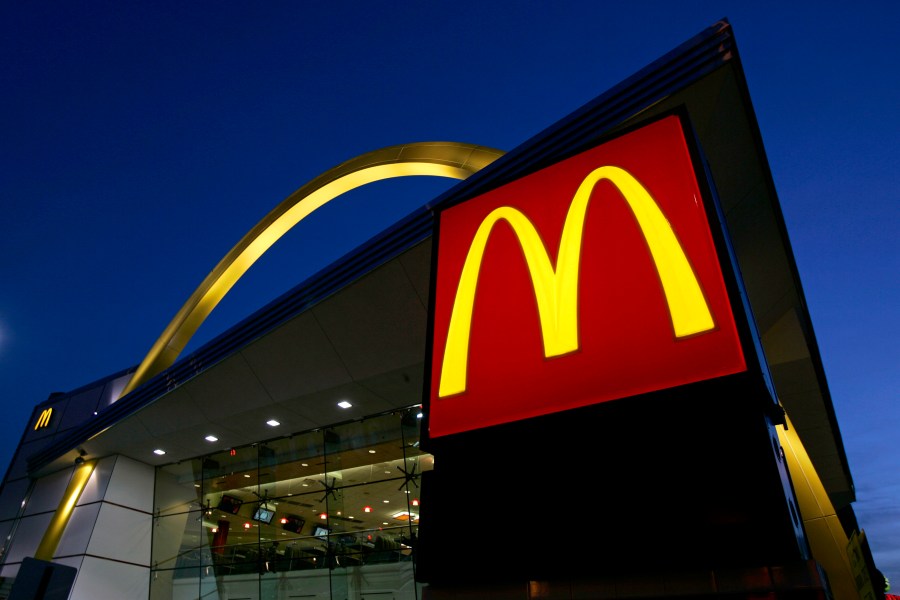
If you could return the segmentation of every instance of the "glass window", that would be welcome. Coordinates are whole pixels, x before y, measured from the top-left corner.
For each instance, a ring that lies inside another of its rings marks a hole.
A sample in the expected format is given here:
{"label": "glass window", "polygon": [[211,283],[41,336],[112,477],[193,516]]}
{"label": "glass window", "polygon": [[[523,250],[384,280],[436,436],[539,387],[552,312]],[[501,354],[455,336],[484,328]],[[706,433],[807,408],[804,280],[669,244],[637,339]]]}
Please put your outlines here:
{"label": "glass window", "polygon": [[[432,457],[419,451],[419,406],[407,410],[237,448],[157,469],[156,512],[153,552],[154,575],[151,598],[158,599],[206,593],[264,599],[286,592],[323,598],[348,596],[363,590],[394,590],[396,598],[415,598],[412,563],[418,519],[419,488],[421,471],[433,468]],[[382,574],[363,577],[369,571]]]}
{"label": "glass window", "polygon": [[202,499],[202,480],[200,476],[200,470],[201,460],[197,459],[157,468],[156,479],[154,503],[154,511],[156,515],[163,516],[191,511],[200,510]]}
{"label": "glass window", "polygon": [[26,495],[32,481],[26,478],[11,481],[7,481],[3,487],[0,496],[0,520],[7,519],[11,519],[17,517],[24,508]]}

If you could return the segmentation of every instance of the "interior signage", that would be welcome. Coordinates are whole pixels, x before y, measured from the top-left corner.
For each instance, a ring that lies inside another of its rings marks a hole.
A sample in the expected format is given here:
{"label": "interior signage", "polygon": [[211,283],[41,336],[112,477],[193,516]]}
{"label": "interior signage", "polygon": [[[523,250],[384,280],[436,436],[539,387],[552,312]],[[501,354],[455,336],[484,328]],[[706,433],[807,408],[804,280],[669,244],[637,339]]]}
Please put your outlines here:
{"label": "interior signage", "polygon": [[439,215],[429,408],[429,435],[436,437],[664,389],[747,370],[707,214],[680,117],[668,116],[482,195],[442,211]]}

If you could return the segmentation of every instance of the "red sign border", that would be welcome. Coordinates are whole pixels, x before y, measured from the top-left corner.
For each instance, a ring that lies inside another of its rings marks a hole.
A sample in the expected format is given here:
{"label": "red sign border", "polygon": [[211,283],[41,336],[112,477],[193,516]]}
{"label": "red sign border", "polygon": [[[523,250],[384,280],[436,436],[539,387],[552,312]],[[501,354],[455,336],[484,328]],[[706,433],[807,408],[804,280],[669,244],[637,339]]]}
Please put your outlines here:
{"label": "red sign border", "polygon": [[[439,243],[442,212],[587,151],[669,117],[677,117],[686,144],[693,173],[701,195],[707,223],[718,258],[719,268],[744,361],[745,371],[716,378],[740,377],[760,384],[760,388],[768,390],[773,406],[777,406],[774,391],[739,272],[722,210],[717,197],[711,175],[702,167],[706,164],[685,107],[680,106],[645,119],[572,148],[561,154],[532,164],[527,170],[510,177],[502,172],[503,157],[486,169],[487,173],[474,178],[474,183],[464,183],[435,201],[432,237],[432,252],[425,367],[423,382],[423,395],[422,444],[427,447],[432,439],[454,438],[481,431],[513,425],[519,420],[478,427],[453,433],[442,434],[434,438],[430,435],[430,411],[434,348],[434,331]],[[664,394],[679,393],[691,388],[698,388],[708,383],[710,378],[606,401],[599,404]],[[556,413],[524,418],[528,421],[560,413]],[[490,178],[489,173],[495,169],[501,169],[496,177]],[[580,409],[576,408],[561,411],[566,412]]]}

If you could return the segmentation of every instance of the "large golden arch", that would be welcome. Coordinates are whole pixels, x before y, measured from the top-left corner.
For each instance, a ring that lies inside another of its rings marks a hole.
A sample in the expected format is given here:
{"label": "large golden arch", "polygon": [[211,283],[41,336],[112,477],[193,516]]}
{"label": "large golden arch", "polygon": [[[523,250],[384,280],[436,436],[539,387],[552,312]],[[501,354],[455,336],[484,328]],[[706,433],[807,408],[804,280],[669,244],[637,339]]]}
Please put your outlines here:
{"label": "large golden arch", "polygon": [[714,329],[714,321],[696,276],[668,220],[648,190],[630,173],[619,167],[607,165],[594,169],[580,184],[570,204],[562,231],[556,266],[552,264],[543,241],[532,222],[518,209],[508,206],[498,207],[485,217],[475,233],[464,262],[452,308],[442,362],[438,397],[445,397],[465,392],[466,386],[469,342],[476,289],[480,270],[489,237],[496,223],[502,220],[509,224],[521,246],[536,297],[545,355],[548,359],[578,350],[578,289],[581,248],[586,214],[593,190],[600,181],[607,180],[617,189],[629,207],[648,246],[661,283],[676,337],[684,337]]}
{"label": "large golden arch", "polygon": [[455,142],[423,142],[388,147],[359,156],[330,169],[303,186],[278,205],[244,236],[213,269],[170,322],[136,370],[120,395],[124,396],[154,376],[172,365],[204,320],[250,266],[290,229],[314,211],[342,194],[372,182],[404,176],[433,176],[464,179],[497,159],[504,152],[487,147]]}

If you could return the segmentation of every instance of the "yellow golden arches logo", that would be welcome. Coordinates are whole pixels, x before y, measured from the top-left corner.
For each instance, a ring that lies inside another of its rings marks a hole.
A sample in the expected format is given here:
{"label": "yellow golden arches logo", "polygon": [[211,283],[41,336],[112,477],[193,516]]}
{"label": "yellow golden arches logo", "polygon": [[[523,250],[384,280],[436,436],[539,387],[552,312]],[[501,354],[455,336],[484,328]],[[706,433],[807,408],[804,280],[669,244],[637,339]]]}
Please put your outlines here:
{"label": "yellow golden arches logo", "polygon": [[48,426],[53,413],[53,409],[52,407],[44,409],[35,423],[34,430],[37,430]]}
{"label": "yellow golden arches logo", "polygon": [[580,258],[586,212],[593,189],[602,180],[607,180],[616,187],[630,208],[647,243],[662,286],[676,337],[684,337],[714,329],[713,318],[693,270],[668,220],[646,188],[624,169],[613,166],[603,166],[591,172],[578,187],[569,208],[562,231],[556,268],[552,263],[535,227],[521,211],[509,206],[498,207],[486,216],[475,233],[464,262],[452,308],[441,369],[438,397],[444,397],[465,392],[466,385],[469,341],[476,288],[487,242],[494,227],[501,219],[511,226],[522,248],[536,297],[545,356],[549,358],[575,351],[579,348],[577,303]]}
{"label": "yellow golden arches logo", "polygon": [[120,394],[121,398],[173,364],[201,324],[233,286],[254,263],[263,254],[291,228],[319,208],[342,194],[372,182],[407,176],[434,176],[465,179],[500,157],[504,152],[489,147],[457,142],[418,142],[387,147],[358,156],[326,171],[300,188],[279,204],[247,233],[212,270],[175,315],[138,367]]}

